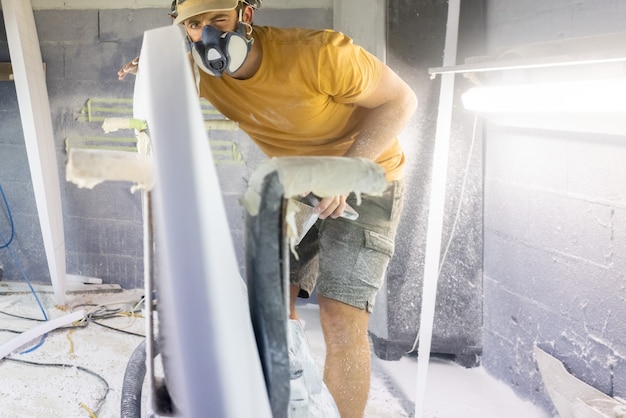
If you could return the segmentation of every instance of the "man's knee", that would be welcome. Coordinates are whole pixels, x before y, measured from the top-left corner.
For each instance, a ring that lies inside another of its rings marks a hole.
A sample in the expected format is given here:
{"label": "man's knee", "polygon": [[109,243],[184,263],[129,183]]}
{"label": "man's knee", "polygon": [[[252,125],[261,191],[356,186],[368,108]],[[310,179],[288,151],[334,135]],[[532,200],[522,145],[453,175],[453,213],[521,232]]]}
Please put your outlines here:
{"label": "man's knee", "polygon": [[318,301],[320,306],[320,320],[327,343],[331,341],[336,344],[354,344],[356,339],[366,337],[369,319],[369,315],[367,311],[352,306],[332,299],[322,297],[318,297]]}

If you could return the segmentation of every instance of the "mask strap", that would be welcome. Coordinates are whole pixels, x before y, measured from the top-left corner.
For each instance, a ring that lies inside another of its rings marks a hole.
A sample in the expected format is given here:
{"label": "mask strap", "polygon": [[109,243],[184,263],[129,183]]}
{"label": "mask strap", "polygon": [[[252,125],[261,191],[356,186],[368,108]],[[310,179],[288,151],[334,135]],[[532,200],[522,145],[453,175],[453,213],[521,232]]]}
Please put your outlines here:
{"label": "mask strap", "polygon": [[198,65],[195,61],[195,58],[193,61],[193,65],[194,75],[196,83],[196,89],[198,94],[200,94],[200,69]]}
{"label": "mask strap", "polygon": [[249,39],[250,42],[253,42],[254,39],[251,37],[253,30],[253,26],[245,22],[240,22],[244,27],[245,25],[245,34]]}
{"label": "mask strap", "polygon": [[253,43],[254,39],[251,37],[253,30],[253,26],[248,23],[243,21],[243,7],[242,7],[240,8],[239,9],[239,17],[238,19],[239,23],[245,27],[245,33],[244,33],[248,39],[246,40],[250,43]]}

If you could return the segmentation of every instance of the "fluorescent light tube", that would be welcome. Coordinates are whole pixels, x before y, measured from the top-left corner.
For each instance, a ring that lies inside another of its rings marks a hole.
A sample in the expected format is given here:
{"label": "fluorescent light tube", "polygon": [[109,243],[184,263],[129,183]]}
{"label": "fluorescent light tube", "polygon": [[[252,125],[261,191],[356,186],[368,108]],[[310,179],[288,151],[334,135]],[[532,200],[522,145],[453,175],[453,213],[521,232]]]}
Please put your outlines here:
{"label": "fluorescent light tube", "polygon": [[626,113],[626,79],[609,79],[611,80],[588,81],[537,84],[473,87],[461,96],[465,108],[481,113],[583,113]]}

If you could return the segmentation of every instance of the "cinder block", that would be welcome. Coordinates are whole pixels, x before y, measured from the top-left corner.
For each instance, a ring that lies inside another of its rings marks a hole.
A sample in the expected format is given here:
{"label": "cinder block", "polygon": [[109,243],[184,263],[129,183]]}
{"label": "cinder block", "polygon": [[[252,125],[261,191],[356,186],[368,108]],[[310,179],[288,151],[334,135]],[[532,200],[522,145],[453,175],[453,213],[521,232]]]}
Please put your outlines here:
{"label": "cinder block", "polygon": [[[514,294],[504,289],[496,282],[486,278],[485,283],[485,334],[483,364],[487,369],[515,382],[527,380],[525,374],[531,369],[531,363],[527,360],[528,350],[532,350],[532,344],[536,343],[563,362],[572,374],[583,381],[606,393],[610,393],[613,369],[616,359],[615,353],[623,350],[608,330],[613,328],[622,316],[618,311],[614,318],[610,310],[606,315],[604,324],[594,324],[587,316],[587,306],[578,306],[578,310],[584,315],[554,314],[552,306],[541,303],[526,303],[530,298]],[[503,345],[513,352],[507,356],[513,356],[514,364],[504,364],[500,358]],[[558,295],[553,297],[557,305]],[[590,302],[588,306],[592,306],[595,302]]]}
{"label": "cinder block", "polygon": [[5,145],[11,144],[14,145],[24,145],[24,139],[19,110],[16,105],[15,109],[3,111],[0,111],[0,125],[2,128],[0,131],[0,148]]}
{"label": "cinder block", "polygon": [[[526,299],[523,295],[512,292],[497,282],[486,276],[483,283],[484,297],[483,313],[484,313],[483,323],[484,331],[496,334],[501,338],[513,345],[520,343],[527,337],[537,335],[540,318],[528,307],[521,305],[520,302]],[[489,347],[485,345],[484,350],[485,354],[489,351]]]}
{"label": "cinder block", "polygon": [[622,162],[626,159],[626,146],[621,142],[613,139],[599,140],[590,134],[586,141],[572,141],[568,145],[568,174],[569,178],[568,191],[573,194],[585,197],[589,199],[605,201],[623,206],[626,202],[626,191],[621,180],[626,177],[626,168]]}
{"label": "cinder block", "polygon": [[[51,109],[53,113],[60,111],[73,111],[72,120],[69,124],[73,124],[79,115],[81,108],[85,106],[87,99],[99,96],[100,86],[96,80],[64,80],[56,80],[48,85],[48,91]],[[68,125],[61,125],[55,124],[54,128],[56,132],[66,129]]]}
{"label": "cinder block", "polygon": [[42,61],[45,63],[45,74],[48,85],[54,80],[61,80],[65,78],[65,72],[64,59],[61,58],[65,56],[65,47],[56,43],[44,42],[40,42],[41,46]]}
{"label": "cinder block", "polygon": [[140,257],[135,257],[119,255],[99,254],[68,250],[67,253],[67,272],[75,274],[81,274],[87,276],[101,278],[106,285],[110,283],[119,285],[125,289],[130,289],[143,288],[143,259]]}
{"label": "cinder block", "polygon": [[66,202],[64,202],[64,212],[69,216],[78,216],[95,219],[107,219],[125,222],[141,223],[142,212],[141,211],[141,194],[138,192],[133,194],[130,190],[131,184],[124,182],[105,182],[96,186],[92,189],[80,188],[72,183],[67,183],[64,189]]}
{"label": "cinder block", "polygon": [[23,251],[43,251],[43,241],[39,219],[34,200],[33,198],[32,202],[34,210],[20,211],[17,205],[12,205],[12,211],[15,230],[15,237],[20,242],[20,246]]}
{"label": "cinder block", "polygon": [[119,222],[114,220],[92,219],[74,217],[66,220],[65,225],[66,246],[68,250],[99,254],[117,255],[129,257],[139,257],[143,256],[142,225],[128,222]]}
{"label": "cinder block", "polygon": [[495,233],[519,239],[527,239],[529,218],[529,191],[526,186],[515,183],[509,183],[493,177],[485,178],[484,207],[484,226],[486,230],[490,230]]}
{"label": "cinder block", "polygon": [[104,42],[123,42],[135,38],[142,38],[145,31],[172,24],[172,20],[167,14],[170,8],[146,8],[142,9],[104,9],[99,11],[100,19],[100,40]]}
{"label": "cinder block", "polygon": [[[7,179],[0,179],[4,191],[11,211],[17,216],[25,216],[38,217],[38,213],[35,200],[33,187],[30,181],[30,174],[25,166],[26,173],[20,172],[12,172],[5,173],[8,175]],[[4,202],[1,202],[0,207],[4,207]],[[28,180],[22,180],[25,176]]]}
{"label": "cinder block", "polygon": [[87,45],[68,44],[65,51],[65,78],[72,80],[90,80],[113,79],[117,79],[117,72],[121,66],[115,58],[118,53],[118,46],[113,43],[92,43]]}
{"label": "cinder block", "polygon": [[550,190],[565,191],[568,185],[567,148],[567,143],[564,139],[551,136],[544,132],[522,131],[502,127],[492,126],[486,139],[485,177],[499,179],[503,182]]}
{"label": "cinder block", "polygon": [[533,284],[536,280],[536,272],[529,263],[529,259],[536,263],[535,253],[532,250],[518,242],[509,238],[487,230],[484,237],[484,263],[483,268],[484,276],[493,280],[513,293],[520,293],[525,294],[525,290],[528,289],[528,284]]}
{"label": "cinder block", "polygon": [[11,281],[24,282],[24,274],[32,283],[41,284],[49,284],[51,283],[47,261],[43,247],[39,248],[31,247],[21,251],[21,245],[19,240],[15,239],[11,245],[16,258],[21,264],[21,271],[12,260],[5,262],[4,280]]}
{"label": "cinder block", "polygon": [[[114,73],[103,74],[103,77],[98,84],[98,90],[97,94],[90,97],[111,98],[125,98],[132,99],[134,93],[135,77],[133,76],[128,77],[124,80],[120,81],[117,77],[117,71],[121,66],[115,70]],[[132,136],[135,133],[131,133]]]}
{"label": "cinder block", "polygon": [[7,111],[12,112],[18,110],[17,95],[15,86],[15,82],[0,82],[0,96],[3,100],[0,100],[0,112],[4,112]]}
{"label": "cinder block", "polygon": [[499,335],[488,331],[484,335],[484,341],[485,347],[482,358],[482,365],[489,374],[509,386],[520,398],[531,401],[548,412],[554,411],[553,405],[546,391],[532,355],[532,347],[529,343],[521,346],[512,343],[503,339]]}
{"label": "cinder block", "polygon": [[[626,313],[624,301],[626,294],[620,270],[610,270],[574,257],[567,257],[524,245],[514,240],[503,239],[488,233],[485,237],[485,287],[484,291],[485,309],[493,305],[498,306],[502,295],[489,293],[494,289],[501,289],[519,296],[520,300],[532,301],[550,311],[554,318],[545,318],[548,324],[570,321],[584,323],[590,332],[596,332],[616,342],[621,342],[624,325],[615,319]],[[607,294],[606,289],[612,289]]]}
{"label": "cinder block", "polygon": [[574,197],[565,196],[561,194],[547,192],[540,190],[534,190],[529,193],[528,238],[531,244],[557,252],[581,258],[600,265],[608,265],[610,261],[608,257],[612,250],[612,208],[604,204],[592,202]]}
{"label": "cinder block", "polygon": [[12,176],[8,178],[19,179],[30,182],[30,174],[27,155],[24,143],[16,145],[6,145],[2,147],[2,153],[0,156],[0,167],[2,167],[3,175]]}
{"label": "cinder block", "polygon": [[40,42],[54,42],[91,43],[97,41],[98,37],[98,10],[69,10],[65,9],[61,10],[36,10],[34,14],[37,31]]}

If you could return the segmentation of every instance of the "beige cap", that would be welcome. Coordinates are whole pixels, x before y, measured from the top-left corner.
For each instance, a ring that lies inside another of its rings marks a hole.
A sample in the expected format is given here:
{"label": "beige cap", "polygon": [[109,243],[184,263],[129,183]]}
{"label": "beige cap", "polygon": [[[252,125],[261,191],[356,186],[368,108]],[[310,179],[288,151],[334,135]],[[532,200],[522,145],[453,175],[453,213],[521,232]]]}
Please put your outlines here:
{"label": "beige cap", "polygon": [[240,0],[176,0],[176,8],[177,16],[173,23],[176,24],[181,23],[185,20],[191,17],[208,12],[212,11],[227,10],[231,10],[236,8]]}

